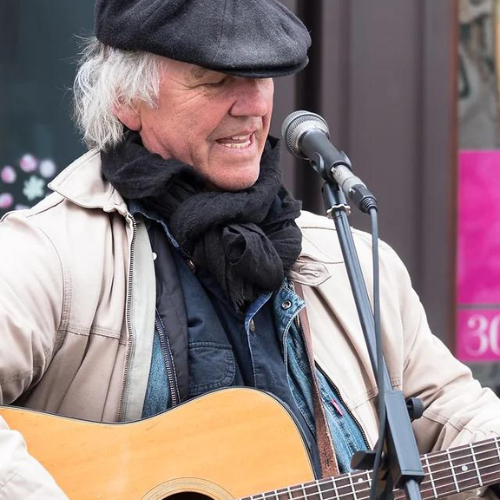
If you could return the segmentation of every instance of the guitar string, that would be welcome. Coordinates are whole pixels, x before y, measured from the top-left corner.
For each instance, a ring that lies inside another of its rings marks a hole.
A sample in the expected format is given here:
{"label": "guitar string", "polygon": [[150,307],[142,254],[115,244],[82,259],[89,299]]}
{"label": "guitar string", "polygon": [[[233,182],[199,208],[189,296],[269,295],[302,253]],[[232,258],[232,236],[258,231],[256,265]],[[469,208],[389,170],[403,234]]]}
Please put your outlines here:
{"label": "guitar string", "polygon": [[[465,490],[463,487],[457,491],[456,487],[454,482],[444,482],[436,485],[436,490],[446,488],[452,485],[452,490],[446,491],[439,494],[439,497],[448,496],[446,495],[454,494]],[[434,492],[432,488],[426,488],[429,482],[426,478],[422,484],[423,488],[419,491],[423,494]],[[492,473],[486,473],[481,476],[488,481],[487,477],[492,476],[496,478],[500,478],[499,470]],[[369,487],[364,489],[358,490],[357,493],[363,494],[363,493],[371,491]],[[363,498],[369,498],[369,496],[365,497],[361,497],[358,495],[354,496],[360,500]],[[402,495],[405,493],[400,490],[395,490],[395,494],[401,491]],[[367,486],[371,486],[371,483]],[[473,489],[476,487],[470,487]],[[430,495],[434,497],[434,494]],[[443,479],[448,479],[446,478],[440,478]]]}
{"label": "guitar string", "polygon": [[[485,453],[491,453],[495,454],[495,457],[500,459],[500,448],[496,447],[495,448],[489,447],[487,449],[479,450],[479,447],[473,451],[475,452],[469,452],[467,455],[452,457],[450,452],[450,458],[446,458],[445,460],[439,461],[432,461],[432,465],[433,467],[437,465],[453,463],[454,460],[458,461],[465,458],[466,459],[476,456],[477,457]],[[434,459],[437,455],[431,454],[433,455],[425,455],[422,457],[426,457],[429,459]],[[448,454],[444,455],[443,453],[439,455],[448,457]],[[464,449],[470,450],[470,446]],[[445,450],[452,452],[453,449],[449,450]]]}
{"label": "guitar string", "polygon": [[[481,474],[481,478],[484,483],[492,484],[494,481],[489,482],[488,477],[491,476],[493,477],[498,476],[500,479],[500,471],[495,466],[495,470]],[[455,483],[453,482],[443,482],[445,483],[436,484],[436,489],[445,487],[449,486],[453,486],[454,491],[456,492]],[[464,481],[471,480],[478,483],[478,487],[481,486],[479,485],[476,474],[474,477],[466,478],[459,479],[458,481]],[[449,479],[449,477],[445,477],[438,479],[435,483],[444,479]],[[489,468],[494,467],[492,464],[491,466],[485,467],[485,470]],[[471,471],[467,471],[460,474],[466,474]],[[424,491],[430,491],[429,489]]]}
{"label": "guitar string", "polygon": [[[333,485],[338,478],[328,478],[317,482],[309,483],[305,483],[298,488],[288,488],[287,494],[291,498],[292,493],[298,492],[301,488],[303,491],[307,488],[316,488],[318,491],[305,496],[293,496],[294,499],[307,498],[312,495],[316,495],[328,493],[333,492],[335,493],[334,497],[338,498],[345,496],[354,490],[357,492],[353,495],[360,500],[359,495],[370,489],[355,489],[351,483],[344,485],[336,485],[338,488],[322,489],[319,486],[325,485],[331,481]],[[342,478],[345,480],[361,479],[361,481],[356,481],[355,485],[359,485],[367,482],[369,487],[371,483],[371,479],[364,479],[361,477],[367,473],[361,472],[357,472],[348,474]],[[446,471],[449,476],[436,479],[436,482],[442,482],[440,484],[434,485],[438,488],[453,486],[453,490],[446,493],[456,493],[455,482],[448,482],[442,483],[443,479],[450,479],[450,473],[447,469]],[[275,490],[275,492],[268,492],[248,497],[254,499],[258,497],[276,496],[286,492],[282,490]],[[498,467],[493,464],[483,469],[485,470],[492,467],[496,469],[492,472],[487,472],[481,475],[482,479],[485,479],[489,476],[499,474]],[[470,475],[473,470],[458,472],[457,477],[458,481],[463,481],[465,479],[458,476]],[[431,482],[429,474],[426,474],[426,478],[423,483],[424,487]],[[423,488],[420,492],[424,493],[434,491],[432,487],[427,489]],[[349,492],[339,494],[336,490],[346,489],[345,488],[349,489]],[[476,481],[476,475],[475,475],[469,479]],[[361,497],[365,498],[369,497]]]}
{"label": "guitar string", "polygon": [[[437,484],[437,488],[441,489],[449,486],[453,486],[452,490],[440,492],[438,498],[444,497],[448,495],[458,493],[455,488],[453,483],[447,483],[438,485]],[[436,498],[433,493],[432,488],[423,488],[420,492],[424,495],[430,493],[429,497]],[[353,496],[358,500],[365,500],[370,498],[369,494],[365,496],[356,495]],[[403,497],[405,496],[404,492],[400,490],[395,490],[394,494],[396,498],[399,496]],[[369,492],[370,490],[369,488],[359,491],[359,493]],[[496,480],[500,479],[498,473],[494,476]],[[489,473],[482,476],[485,477],[493,474]],[[464,489],[462,489],[458,492],[467,491]],[[296,496],[294,500],[299,500]],[[470,488],[473,489],[477,487],[477,486]]]}
{"label": "guitar string", "polygon": [[[362,490],[353,490],[352,486],[349,485],[352,492],[340,494],[335,494],[334,497],[327,497],[330,498],[339,498],[346,497],[348,494],[353,496],[357,500],[369,500],[370,495],[364,495],[365,492],[370,492],[370,487]],[[306,499],[312,497],[318,497],[320,494],[319,487],[317,492],[309,494],[305,493],[305,496],[291,496],[291,492],[299,490],[291,490],[288,494],[289,498],[296,500]],[[448,495],[458,493],[455,487],[452,490],[440,492],[438,498],[444,497]],[[427,489],[422,489],[420,493],[424,495],[427,493],[431,493],[428,498],[436,498],[431,487]],[[401,498],[405,496],[404,492],[400,490],[395,490],[394,493],[395,498]],[[255,499],[259,497],[265,498],[273,493],[269,492],[264,494],[255,495],[247,498]],[[455,483],[447,483],[436,486],[441,489],[445,487],[454,486]],[[333,488],[328,490],[321,490],[322,494],[335,491]],[[309,486],[305,485],[305,488],[309,488],[313,485]],[[485,474],[484,477],[492,474]],[[459,492],[465,491],[462,488]],[[368,482],[368,480],[364,480],[364,482]],[[285,493],[284,489],[281,493]],[[271,496],[279,496],[274,494]],[[473,490],[475,487],[471,487]]]}
{"label": "guitar string", "polygon": [[[430,464],[432,467],[432,473],[435,475],[441,472],[449,470],[449,466],[458,467],[468,466],[473,464],[475,469],[476,469],[474,460],[466,462],[462,462],[458,463],[459,460],[468,459],[468,456],[463,456],[461,457],[455,457],[455,459],[447,460],[439,462],[435,462]],[[478,463],[483,462],[489,460],[500,460],[500,455],[496,454],[493,456],[491,456],[491,450],[486,450],[480,453],[475,453],[476,459]],[[443,464],[448,466],[440,469],[436,469],[435,467]],[[485,454],[489,455],[485,458],[480,458],[478,461],[477,458],[481,455]],[[426,465],[422,468],[430,466]]]}
{"label": "guitar string", "polygon": [[[467,455],[460,457],[456,457],[455,460],[467,458],[474,455],[477,457],[482,454],[495,451],[500,455],[497,438],[494,438],[474,445],[475,452],[486,447],[488,448],[477,453],[471,452],[471,448],[470,445],[466,445],[452,449],[454,452],[463,451],[468,451]],[[427,456],[430,458],[438,458],[447,455],[449,450],[444,450],[431,454],[425,455],[421,458],[423,459]],[[324,484],[325,482],[332,481],[332,478],[327,478],[311,483],[303,483],[308,487]],[[453,460],[448,459],[443,461],[433,463],[433,467],[442,464],[453,464]],[[361,478],[364,472],[354,472],[349,474],[353,476]],[[289,492],[293,493],[302,488],[302,485],[298,485],[294,489],[288,488]],[[461,467],[475,464],[473,460],[472,462],[466,462],[459,465]],[[448,468],[436,470],[432,473],[435,475],[440,472],[444,471],[448,472]],[[273,492],[268,492],[262,494],[256,495],[250,498],[268,495]],[[350,485],[343,485],[339,488],[350,488]],[[459,475],[469,473],[469,471],[465,471],[463,472],[459,472]],[[479,462],[486,460],[492,459],[492,456],[485,459],[479,460]],[[491,446],[494,441],[496,446],[493,450]],[[328,492],[333,490],[325,490],[322,492]],[[347,474],[345,478],[350,477]],[[281,490],[274,490],[277,492]]]}
{"label": "guitar string", "polygon": [[[308,488],[315,487],[319,489],[319,486],[329,482],[338,480],[341,476],[335,478],[328,478],[313,482],[288,488],[288,494],[290,495],[306,487]],[[457,480],[464,480],[459,476],[474,473],[476,468],[476,464],[473,460],[468,462],[462,462],[454,467],[460,467],[474,465],[474,469],[456,473]],[[435,476],[441,472],[446,472],[449,478],[450,470],[448,467],[441,469],[435,470],[431,473],[427,472],[428,479],[424,480],[424,484],[427,482],[432,483],[431,476]],[[490,448],[474,454],[478,463],[498,457],[489,457],[477,460],[478,456],[485,453],[489,453],[496,450]],[[260,496],[264,498],[270,495],[276,496],[285,491],[276,490],[273,492],[269,492],[258,494],[248,498],[255,499]],[[347,474],[343,479],[349,480],[349,477],[359,479],[366,473],[365,472],[355,472]],[[453,465],[453,459],[433,463],[432,466],[444,464]],[[353,489],[350,483],[345,485],[336,485],[338,489]],[[491,445],[491,439],[484,444],[475,446],[476,449],[483,448],[487,445]],[[445,456],[446,450],[443,453],[439,452],[432,454],[432,458],[436,458],[440,455]],[[470,452],[468,456],[456,457],[455,460],[462,459],[467,459],[472,455]],[[328,493],[335,490],[333,489],[321,490],[321,493]],[[441,488],[455,483],[447,483],[437,486]],[[465,450],[470,450],[470,446],[460,447]],[[498,467],[494,464],[491,465],[484,468]],[[436,481],[440,481],[446,478],[436,478]],[[423,468],[429,470],[429,466],[423,466]],[[363,479],[363,482],[369,482],[369,479]],[[361,493],[365,490],[360,490],[355,493]],[[356,484],[361,484],[362,481],[357,481]],[[337,496],[342,496],[346,493],[342,493]],[[297,499],[304,497],[293,497]],[[476,479],[476,475],[471,479]],[[484,478],[486,473],[481,476]],[[432,491],[430,489],[424,491]]]}
{"label": "guitar string", "polygon": [[[455,457],[455,461],[464,458],[468,458],[472,456],[490,452],[496,452],[500,459],[500,450],[497,438],[494,439],[485,441],[474,446],[474,450],[471,452],[470,445],[461,446],[461,447],[444,450],[430,454],[426,454],[422,456],[422,460],[426,459],[433,461],[433,465],[445,464],[451,461],[447,458],[439,462],[434,461],[436,458],[447,457],[449,452],[457,454],[460,451],[467,451],[466,455]],[[493,441],[495,444],[493,447]]]}
{"label": "guitar string", "polygon": [[[458,465],[453,466],[456,467],[460,467],[474,465],[474,469],[466,471],[458,472],[457,479],[462,480],[464,479],[459,476],[474,473],[475,475],[475,464],[472,460],[467,462],[462,462]],[[429,477],[428,481],[431,482],[431,476],[436,476],[438,473],[445,472],[450,475],[450,471],[449,467],[440,469],[434,470],[430,473],[428,471],[426,475]],[[484,462],[488,460],[496,459],[498,457],[488,457],[481,459],[477,460],[478,463]],[[325,478],[316,482],[320,485],[324,482],[332,481],[332,478]],[[364,472],[352,472],[353,477],[362,476]],[[447,463],[449,466],[450,462],[446,462],[444,461],[432,464],[432,466],[443,464]],[[348,485],[338,486],[340,489],[345,488],[350,488],[349,483]],[[315,482],[313,483],[304,483],[311,487],[316,484]],[[476,453],[476,457],[482,454],[487,453],[487,451],[483,451],[482,453]],[[429,466],[423,466],[423,469],[427,469],[429,471]],[[487,467],[497,467],[493,464]],[[336,480],[340,479],[341,476],[337,476]],[[292,493],[298,490],[291,489]],[[442,478],[437,478],[437,480],[444,479]],[[460,457],[463,458],[469,458],[467,457]],[[359,480],[357,484],[360,484]],[[329,490],[324,490],[327,492]]]}
{"label": "guitar string", "polygon": [[[440,494],[440,497],[448,495],[452,493],[457,493],[454,482],[446,482],[435,485],[437,490],[438,489],[446,488],[452,485],[453,489]],[[364,489],[360,489],[356,490],[355,498],[361,500],[364,498],[369,498],[369,495],[365,497],[362,497],[359,495],[370,491],[371,481],[365,480],[362,482],[367,484],[368,487]],[[429,485],[430,481],[427,477],[422,484],[423,488],[421,490],[422,494],[433,492],[433,488],[426,488],[427,485]],[[499,477],[500,479],[500,471],[496,470],[495,471],[486,473],[482,475],[482,478],[488,481],[488,476]],[[333,491],[332,489],[328,490],[322,490],[323,493],[327,493]],[[439,482],[440,481],[449,478],[440,478]],[[346,492],[338,497],[347,495]],[[401,490],[396,490],[395,495],[396,493]],[[470,479],[476,480],[475,477]],[[463,491],[463,488],[459,490],[459,491]],[[361,485],[361,482],[356,483]]]}

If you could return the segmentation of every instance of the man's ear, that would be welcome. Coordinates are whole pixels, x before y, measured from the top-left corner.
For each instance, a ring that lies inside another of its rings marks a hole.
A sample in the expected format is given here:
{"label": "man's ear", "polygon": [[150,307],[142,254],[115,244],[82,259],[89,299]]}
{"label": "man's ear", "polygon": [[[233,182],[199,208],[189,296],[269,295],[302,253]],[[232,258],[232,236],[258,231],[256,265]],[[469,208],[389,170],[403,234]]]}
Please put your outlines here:
{"label": "man's ear", "polygon": [[134,106],[130,105],[123,106],[118,104],[113,107],[113,112],[123,125],[125,125],[128,129],[139,132],[142,128],[142,123],[140,111]]}

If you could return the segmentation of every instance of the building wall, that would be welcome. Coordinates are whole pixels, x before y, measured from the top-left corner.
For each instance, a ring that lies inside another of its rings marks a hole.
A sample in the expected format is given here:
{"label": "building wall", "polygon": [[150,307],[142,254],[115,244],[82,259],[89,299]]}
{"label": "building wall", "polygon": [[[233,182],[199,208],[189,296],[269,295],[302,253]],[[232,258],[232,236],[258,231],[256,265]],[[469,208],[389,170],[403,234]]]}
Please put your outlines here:
{"label": "building wall", "polygon": [[[379,0],[368,2],[361,0],[288,0],[286,5],[300,15],[310,29],[313,40],[310,66],[295,79],[277,83],[274,131],[278,133],[283,117],[294,109],[307,109],[321,114],[329,124],[333,143],[350,157],[355,171],[378,197],[381,237],[396,249],[409,269],[414,285],[426,308],[433,331],[451,346],[454,330],[456,162],[457,142],[457,4],[455,0]],[[285,161],[285,178],[296,194],[304,200],[304,208],[324,214],[318,177],[305,162],[288,157]],[[368,230],[369,219],[358,213],[351,215],[351,224]]]}

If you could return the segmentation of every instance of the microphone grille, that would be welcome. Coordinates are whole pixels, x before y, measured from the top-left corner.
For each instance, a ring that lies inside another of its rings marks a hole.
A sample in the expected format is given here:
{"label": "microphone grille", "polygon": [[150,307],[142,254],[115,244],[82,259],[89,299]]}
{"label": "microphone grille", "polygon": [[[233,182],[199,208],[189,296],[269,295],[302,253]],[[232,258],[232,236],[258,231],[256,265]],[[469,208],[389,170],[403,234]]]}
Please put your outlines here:
{"label": "microphone grille", "polygon": [[292,113],[286,117],[282,125],[282,136],[288,151],[293,155],[303,159],[308,159],[301,153],[299,141],[304,133],[312,129],[318,129],[324,132],[329,138],[329,129],[327,123],[320,115],[304,110],[299,110]]}

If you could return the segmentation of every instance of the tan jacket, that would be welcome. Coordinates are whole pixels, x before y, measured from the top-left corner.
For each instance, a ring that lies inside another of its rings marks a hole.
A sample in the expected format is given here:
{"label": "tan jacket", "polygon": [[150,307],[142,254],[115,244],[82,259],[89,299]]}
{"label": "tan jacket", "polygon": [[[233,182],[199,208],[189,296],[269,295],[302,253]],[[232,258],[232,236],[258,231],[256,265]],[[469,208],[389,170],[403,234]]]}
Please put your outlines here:
{"label": "tan jacket", "polygon": [[[99,421],[125,421],[140,419],[149,375],[154,327],[155,282],[152,252],[145,227],[132,219],[123,200],[113,187],[101,179],[99,155],[94,151],[85,155],[61,173],[51,186],[55,192],[31,210],[8,214],[0,224],[0,404],[14,403],[67,416]],[[455,361],[443,344],[430,333],[424,313],[401,261],[387,245],[381,244],[382,322],[387,360],[393,384],[408,395],[422,397],[427,406],[426,415],[415,424],[419,448],[424,451],[480,439],[489,433],[500,433],[500,404],[491,391],[482,389],[463,365]],[[344,400],[362,426],[372,445],[376,439],[375,384],[333,223],[324,218],[305,213],[298,221],[303,231],[303,252],[292,273],[292,278],[303,285],[317,362],[338,387]],[[0,499],[66,498],[41,467],[27,454],[21,437],[0,420]],[[366,234],[354,230],[354,236],[369,290],[371,286],[371,240]]]}

